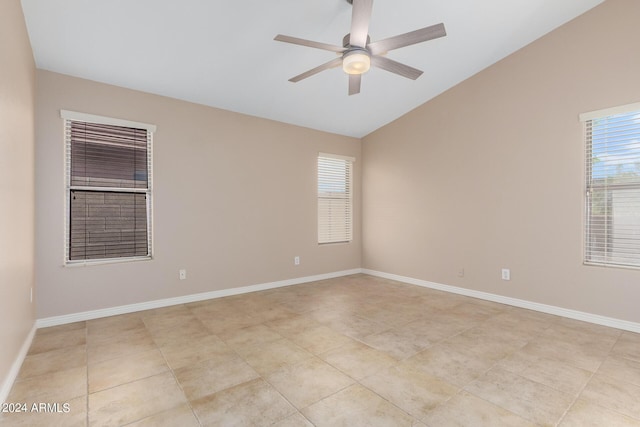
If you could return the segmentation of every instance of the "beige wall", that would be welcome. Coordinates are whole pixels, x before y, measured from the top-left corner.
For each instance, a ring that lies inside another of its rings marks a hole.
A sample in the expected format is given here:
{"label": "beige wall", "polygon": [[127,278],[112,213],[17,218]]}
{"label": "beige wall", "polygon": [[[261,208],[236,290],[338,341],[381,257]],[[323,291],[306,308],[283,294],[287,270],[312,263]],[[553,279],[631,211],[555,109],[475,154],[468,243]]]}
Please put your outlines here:
{"label": "beige wall", "polygon": [[34,133],[35,65],[19,0],[3,0],[0,4],[0,388],[5,380],[34,322],[34,306],[30,301],[30,293],[34,283]]}
{"label": "beige wall", "polygon": [[[582,266],[583,144],[579,113],[640,101],[640,57],[638,53],[640,2],[636,0],[610,0],[363,139],[363,264],[365,268],[638,322],[640,322],[640,271]],[[501,281],[500,268],[511,268],[512,281]],[[465,278],[457,278],[458,269],[465,268]]]}
{"label": "beige wall", "polygon": [[[38,318],[42,318],[110,307],[358,268],[361,264],[360,201],[361,140],[311,130],[39,70],[37,74],[36,191]],[[158,125],[154,140],[154,259],[150,261],[81,267],[64,267],[64,143],[60,108]],[[316,212],[316,161],[318,151],[355,156],[355,216],[354,241],[350,244],[318,246]],[[187,268],[187,281],[178,280],[179,268]],[[301,257],[301,265],[295,267],[292,260],[296,255]]]}

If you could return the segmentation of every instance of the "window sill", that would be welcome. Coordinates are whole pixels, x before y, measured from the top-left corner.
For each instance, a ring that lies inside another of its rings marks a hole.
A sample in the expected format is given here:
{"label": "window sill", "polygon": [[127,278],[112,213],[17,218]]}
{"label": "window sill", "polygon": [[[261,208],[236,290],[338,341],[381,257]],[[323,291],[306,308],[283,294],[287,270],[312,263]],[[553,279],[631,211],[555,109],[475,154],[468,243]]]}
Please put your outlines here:
{"label": "window sill", "polygon": [[140,262],[149,261],[153,259],[152,255],[145,257],[140,257],[118,258],[101,259],[93,260],[71,261],[66,261],[63,266],[64,267],[76,268],[77,267],[84,267],[98,265],[115,264],[136,262]]}
{"label": "window sill", "polygon": [[601,267],[611,269],[618,269],[633,270],[640,271],[640,266],[625,265],[617,264],[604,263],[590,262],[585,261],[584,260],[583,265],[587,267]]}

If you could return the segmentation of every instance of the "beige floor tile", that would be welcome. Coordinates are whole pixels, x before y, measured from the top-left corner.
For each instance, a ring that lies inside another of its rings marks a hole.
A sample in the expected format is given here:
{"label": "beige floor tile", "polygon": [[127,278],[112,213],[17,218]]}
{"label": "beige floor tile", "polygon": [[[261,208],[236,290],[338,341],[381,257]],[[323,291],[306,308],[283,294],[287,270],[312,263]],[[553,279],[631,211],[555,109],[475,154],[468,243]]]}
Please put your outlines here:
{"label": "beige floor tile", "polygon": [[279,333],[283,336],[289,338],[310,329],[316,328],[322,325],[321,323],[311,317],[302,315],[295,315],[287,318],[266,322],[267,326],[273,330]]}
{"label": "beige floor tile", "polygon": [[299,314],[306,314],[318,309],[318,300],[316,297],[307,295],[301,295],[295,296],[290,297],[285,297],[279,301],[279,304],[286,309]]}
{"label": "beige floor tile", "polygon": [[595,325],[603,329],[596,329],[590,330],[586,327],[579,328],[575,325],[577,327],[570,327],[559,324],[555,324],[550,327],[541,334],[539,338],[543,340],[547,339],[551,341],[555,341],[569,343],[574,347],[583,351],[587,350],[589,355],[596,355],[603,359],[610,351],[618,339],[618,335],[622,331],[616,330],[615,334],[609,331],[612,328],[607,328]]}
{"label": "beige floor tile", "polygon": [[293,405],[300,409],[310,405],[352,384],[354,380],[323,361],[315,357],[293,365],[288,365],[272,373],[266,377],[267,381],[285,396]]}
{"label": "beige floor tile", "polygon": [[412,310],[405,307],[402,311],[390,309],[380,307],[376,305],[371,305],[367,304],[356,310],[356,314],[370,320],[383,325],[388,325],[392,327],[397,327],[419,319],[421,315],[419,310]]}
{"label": "beige floor tile", "polygon": [[111,359],[153,350],[157,347],[148,331],[144,328],[138,328],[125,331],[108,339],[100,340],[99,343],[90,343],[87,347],[88,363],[91,364]]}
{"label": "beige floor tile", "polygon": [[597,404],[617,412],[631,417],[640,420],[640,386],[625,382],[616,380],[604,375],[596,374],[589,382],[581,395],[586,401]]}
{"label": "beige floor tile", "polygon": [[459,295],[447,293],[443,291],[435,291],[431,290],[417,297],[416,301],[420,303],[427,308],[438,310],[446,310],[451,309],[460,304],[468,302],[469,298]]}
{"label": "beige floor tile", "polygon": [[403,360],[412,356],[434,344],[430,337],[428,332],[424,330],[421,331],[414,328],[405,328],[399,327],[362,338],[361,341],[372,347],[385,353],[397,360]]}
{"label": "beige floor tile", "polygon": [[465,390],[494,404],[510,411],[532,422],[542,425],[555,425],[563,415],[566,410],[573,401],[574,397],[556,390],[544,385],[527,379],[500,368],[493,368],[491,371],[465,387]]}
{"label": "beige floor tile", "polygon": [[435,376],[460,387],[463,387],[484,374],[493,366],[494,362],[491,360],[474,357],[473,354],[464,347],[443,343],[425,350],[406,360],[407,363],[412,365],[428,374]]}
{"label": "beige floor tile", "polygon": [[594,373],[607,356],[610,351],[577,342],[572,342],[570,338],[563,339],[559,339],[540,336],[529,342],[522,350],[524,352],[536,357],[558,360],[577,367]]}
{"label": "beige floor tile", "polygon": [[238,356],[222,363],[215,360],[206,360],[196,364],[183,367],[174,371],[176,377],[188,399],[192,401],[194,400],[251,380],[260,377],[257,373]]}
{"label": "beige floor tile", "polygon": [[197,341],[212,334],[210,332],[200,320],[194,317],[176,326],[153,331],[151,334],[155,343],[159,346],[173,346],[177,345],[188,346]]}
{"label": "beige floor tile", "polygon": [[431,410],[451,397],[458,391],[457,387],[433,376],[429,375],[409,364],[401,364],[364,379],[359,382],[419,420],[423,420]]}
{"label": "beige floor tile", "polygon": [[249,347],[277,340],[284,338],[281,335],[264,325],[260,324],[228,332],[217,334],[229,346],[234,349],[238,349],[242,347]]}
{"label": "beige floor tile", "polygon": [[288,339],[283,338],[278,340],[265,343],[250,347],[242,347],[238,348],[237,352],[255,371],[264,376],[284,366],[297,363],[314,356]]}
{"label": "beige floor tile", "polygon": [[474,322],[480,322],[486,320],[491,317],[502,313],[508,310],[507,306],[494,303],[484,303],[480,300],[470,300],[472,301],[462,303],[448,310],[448,313],[458,316],[462,319]]}
{"label": "beige floor tile", "polygon": [[200,425],[190,406],[185,404],[169,410],[167,411],[161,412],[128,425],[126,427],[199,427]]}
{"label": "beige floor tile", "polygon": [[219,334],[232,333],[237,330],[260,324],[260,319],[254,318],[242,312],[238,312],[236,311],[220,317],[218,314],[206,316],[201,314],[197,316],[209,331],[211,334]]}
{"label": "beige floor tile", "polygon": [[86,329],[87,325],[87,321],[81,321],[60,325],[48,327],[40,328],[37,330],[36,335],[45,335],[43,334],[62,332],[80,329]]}
{"label": "beige floor tile", "polygon": [[248,315],[243,309],[240,301],[232,302],[227,299],[229,298],[221,298],[190,303],[185,305],[197,318],[220,319],[242,315]]}
{"label": "beige floor tile", "polygon": [[86,345],[73,346],[65,347],[45,352],[28,355],[24,361],[17,379],[22,379],[73,368],[87,365]]}
{"label": "beige floor tile", "polygon": [[295,334],[290,334],[289,338],[298,345],[304,348],[314,354],[318,354],[341,347],[347,344],[354,343],[355,341],[347,336],[335,331],[327,326],[322,325],[314,328],[307,329]]}
{"label": "beige floor tile", "polygon": [[603,363],[596,373],[608,376],[618,381],[622,381],[631,383],[637,386],[640,386],[640,362],[632,359],[627,359],[615,356],[609,356]]}
{"label": "beige floor tile", "polygon": [[640,427],[640,420],[635,420],[631,418],[582,399],[578,399],[573,405],[560,423],[559,427],[601,427],[605,426],[628,427]]}
{"label": "beige floor tile", "polygon": [[97,392],[89,395],[89,425],[99,427],[124,425],[182,405],[186,403],[186,398],[170,372],[158,375]]}
{"label": "beige floor tile", "polygon": [[640,334],[631,332],[624,331],[618,339],[611,352],[614,355],[625,358],[634,360],[640,362]]}
{"label": "beige floor tile", "polygon": [[493,330],[497,335],[501,335],[520,342],[526,343],[538,337],[546,331],[551,325],[550,321],[528,319],[528,315],[524,316],[520,315],[518,309],[513,309],[490,318],[479,324],[488,330]]}
{"label": "beige floor tile", "polygon": [[98,331],[89,333],[87,339],[87,344],[88,348],[93,348],[105,345],[110,345],[115,342],[132,342],[134,343],[138,341],[151,338],[151,335],[142,322],[142,321],[138,319],[138,327],[133,327],[123,330],[104,328]]}
{"label": "beige floor tile", "polygon": [[159,350],[154,349],[149,351],[138,353],[91,364],[88,368],[88,381],[89,393],[91,393],[159,374],[168,371],[169,368]]}
{"label": "beige floor tile", "polygon": [[164,329],[177,327],[196,319],[193,313],[188,308],[183,305],[174,306],[158,309],[142,317],[143,322],[149,331],[153,334]]}
{"label": "beige floor tile", "polygon": [[252,317],[258,320],[262,323],[273,321],[287,319],[297,314],[293,311],[288,309],[282,306],[272,304],[270,301],[269,305],[259,306],[251,310],[248,314]]}
{"label": "beige floor tile", "polygon": [[43,407],[37,403],[35,406],[31,405],[26,407],[27,412],[0,413],[0,425],[7,427],[85,427],[87,418],[86,413],[86,396],[82,396],[65,402],[41,402],[49,405]]}
{"label": "beige floor tile", "polygon": [[593,374],[593,373],[561,361],[533,356],[523,350],[515,353],[503,360],[497,363],[499,367],[529,379],[551,387],[562,392],[576,396],[585,386]]}
{"label": "beige floor tile", "polygon": [[215,363],[223,363],[237,357],[236,353],[220,339],[214,335],[208,335],[202,338],[195,338],[191,336],[192,341],[188,344],[182,342],[178,342],[159,347],[167,362],[172,369],[176,370],[183,367],[193,365],[206,360],[211,360]]}
{"label": "beige floor tile", "polygon": [[614,341],[622,334],[621,330],[609,327],[573,319],[559,317],[555,323],[553,328],[565,328],[583,334],[591,335],[601,341],[605,338],[610,338]]}
{"label": "beige floor tile", "polygon": [[461,392],[426,415],[425,421],[427,425],[435,427],[497,427],[501,426],[526,427],[534,427],[536,424],[526,420],[511,412],[466,392]]}
{"label": "beige floor tile", "polygon": [[380,427],[384,426],[395,427],[411,427],[414,423],[414,419],[409,415],[371,391],[359,384],[355,384],[300,411],[317,427]]}
{"label": "beige floor tile", "polygon": [[319,355],[318,356],[325,361],[353,378],[358,380],[377,373],[395,364],[396,360],[384,353],[374,349],[362,343],[355,342]]}
{"label": "beige floor tile", "polygon": [[67,370],[58,371],[21,380],[15,382],[6,402],[24,402],[29,404],[43,402],[66,402],[79,397],[86,395],[87,389],[87,369],[85,365]]}
{"label": "beige floor tile", "polygon": [[32,355],[62,348],[82,345],[86,343],[86,330],[82,327],[81,329],[61,330],[53,332],[38,334],[35,335],[33,341],[27,355]]}
{"label": "beige floor tile", "polygon": [[120,334],[127,331],[146,328],[140,316],[140,313],[130,313],[122,315],[96,319],[87,321],[87,340],[89,344],[99,344],[102,342],[109,341],[116,337]]}
{"label": "beige floor tile", "polygon": [[438,342],[457,335],[470,328],[465,322],[457,322],[455,319],[448,316],[446,318],[442,315],[430,314],[428,318],[422,318],[404,325],[398,329],[409,333],[413,333],[421,337],[422,340],[428,340],[432,343]]}
{"label": "beige floor tile", "polygon": [[513,335],[501,328],[489,327],[485,324],[464,331],[460,334],[446,340],[445,343],[459,349],[467,351],[470,355],[481,360],[491,361],[495,362],[506,357],[526,345],[527,341]]}
{"label": "beige floor tile", "polygon": [[356,315],[348,316],[326,322],[326,325],[332,329],[342,334],[355,339],[361,339],[369,335],[378,333],[390,329],[392,325],[384,325]]}
{"label": "beige floor tile", "polygon": [[258,378],[194,401],[192,405],[195,412],[203,426],[222,426],[229,427],[234,426],[269,425],[282,420],[296,413],[295,408],[288,403],[277,391],[263,380]]}
{"label": "beige floor tile", "polygon": [[314,427],[309,420],[306,419],[301,413],[296,413],[274,424],[273,423],[273,427]]}

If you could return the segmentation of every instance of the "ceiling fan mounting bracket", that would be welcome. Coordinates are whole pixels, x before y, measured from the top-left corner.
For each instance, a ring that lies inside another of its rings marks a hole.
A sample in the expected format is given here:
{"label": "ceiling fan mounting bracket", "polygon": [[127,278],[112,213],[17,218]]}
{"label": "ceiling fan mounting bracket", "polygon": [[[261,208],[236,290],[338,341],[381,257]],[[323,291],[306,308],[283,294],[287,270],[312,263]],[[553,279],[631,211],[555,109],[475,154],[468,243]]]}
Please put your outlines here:
{"label": "ceiling fan mounting bracket", "polygon": [[[350,33],[349,33],[343,37],[342,46],[348,49],[352,47],[350,44]],[[369,44],[371,40],[369,35],[367,35],[366,44],[367,45]],[[362,46],[362,48],[366,48],[366,46]]]}

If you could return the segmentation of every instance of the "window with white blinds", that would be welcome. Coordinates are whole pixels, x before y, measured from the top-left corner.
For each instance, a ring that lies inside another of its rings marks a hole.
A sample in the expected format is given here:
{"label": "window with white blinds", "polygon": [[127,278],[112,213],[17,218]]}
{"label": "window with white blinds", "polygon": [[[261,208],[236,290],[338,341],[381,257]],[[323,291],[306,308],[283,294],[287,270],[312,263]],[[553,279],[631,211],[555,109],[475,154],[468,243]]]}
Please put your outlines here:
{"label": "window with white blinds", "polygon": [[66,262],[70,264],[97,261],[147,258],[151,257],[151,145],[154,126],[65,111],[60,113],[65,120],[67,208],[65,248]]}
{"label": "window with white blinds", "polygon": [[323,244],[348,242],[352,241],[353,215],[352,191],[353,185],[353,163],[355,159],[349,157],[330,154],[320,153],[318,159],[318,243]]}
{"label": "window with white blinds", "polygon": [[640,103],[636,104],[583,114],[581,118],[585,125],[586,149],[585,263],[610,266],[640,267]]}

